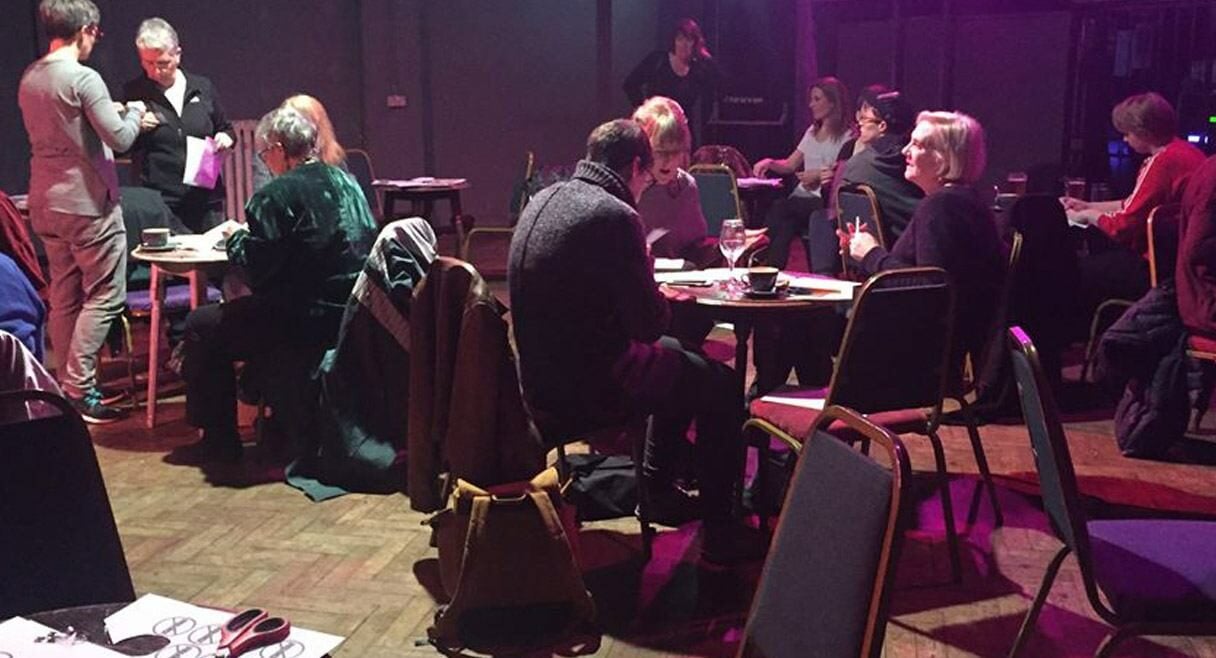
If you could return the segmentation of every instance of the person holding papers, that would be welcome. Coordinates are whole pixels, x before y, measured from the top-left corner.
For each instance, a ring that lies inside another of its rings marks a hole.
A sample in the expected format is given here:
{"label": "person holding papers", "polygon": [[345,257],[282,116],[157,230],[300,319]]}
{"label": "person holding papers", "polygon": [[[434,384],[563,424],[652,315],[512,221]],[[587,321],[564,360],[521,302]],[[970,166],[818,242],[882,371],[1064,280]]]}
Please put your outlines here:
{"label": "person holding papers", "polygon": [[182,223],[193,231],[201,233],[223,221],[225,191],[222,180],[203,180],[185,181],[188,151],[197,148],[205,159],[230,148],[234,143],[231,123],[226,117],[211,80],[193,73],[187,73],[180,68],[182,50],[175,30],[166,20],[153,17],[140,23],[135,41],[144,75],[125,83],[123,94],[125,99],[143,101],[149,110],[141,122],[141,133],[130,153],[136,163],[140,185],[160,192],[167,206]]}
{"label": "person holding papers", "polygon": [[246,206],[247,226],[230,222],[215,230],[228,234],[226,248],[229,264],[242,269],[251,294],[218,304],[200,307],[187,316],[182,371],[187,393],[187,421],[204,432],[201,446],[208,455],[231,461],[240,458],[241,448],[236,422],[236,381],[233,363],[241,360],[258,373],[263,397],[286,421],[307,429],[309,409],[300,405],[308,396],[309,373],[325,350],[335,343],[346,304],[376,236],[376,226],[360,187],[344,172],[318,159],[316,125],[296,110],[279,107],[262,118],[255,133],[256,153],[276,177],[252,196]]}

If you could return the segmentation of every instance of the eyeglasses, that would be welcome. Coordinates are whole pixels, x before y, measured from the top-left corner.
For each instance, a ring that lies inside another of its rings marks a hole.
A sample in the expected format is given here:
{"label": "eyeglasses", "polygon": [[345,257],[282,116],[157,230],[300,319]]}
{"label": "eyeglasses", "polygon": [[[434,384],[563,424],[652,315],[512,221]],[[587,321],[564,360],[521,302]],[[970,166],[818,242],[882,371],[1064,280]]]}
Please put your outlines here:
{"label": "eyeglasses", "polygon": [[98,40],[104,37],[104,33],[98,24],[91,24],[84,28],[85,33],[86,33]]}
{"label": "eyeglasses", "polygon": [[862,125],[878,125],[884,122],[883,120],[865,116],[859,114],[856,118],[858,123]]}
{"label": "eyeglasses", "polygon": [[281,145],[277,143],[273,144],[269,144],[258,150],[256,152],[257,157],[264,163],[266,162],[265,154],[268,152],[280,147]]}

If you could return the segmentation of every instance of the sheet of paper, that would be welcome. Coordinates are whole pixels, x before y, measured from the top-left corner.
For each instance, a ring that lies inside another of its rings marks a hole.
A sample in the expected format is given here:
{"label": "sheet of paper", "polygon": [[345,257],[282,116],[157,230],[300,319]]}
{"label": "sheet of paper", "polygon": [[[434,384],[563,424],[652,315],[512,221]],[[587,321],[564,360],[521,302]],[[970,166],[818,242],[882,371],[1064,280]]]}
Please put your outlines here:
{"label": "sheet of paper", "polygon": [[648,246],[653,246],[657,241],[661,239],[669,233],[670,233],[670,229],[662,228],[654,228],[648,232],[645,238],[645,241]]}
{"label": "sheet of paper", "polygon": [[210,137],[201,139],[187,136],[186,141],[186,159],[182,183],[188,185],[208,189],[214,189],[222,167],[222,157],[216,150],[214,140]]}
{"label": "sheet of paper", "polygon": [[[220,627],[232,617],[233,613],[202,607],[152,594],[147,594],[105,620],[107,630],[114,643],[130,637],[146,634],[160,635],[168,638],[172,644],[165,648],[192,646],[198,650],[182,649],[174,655],[207,655],[212,654],[220,641]],[[259,650],[251,655],[283,656],[293,658],[320,658],[334,649],[343,641],[343,637],[300,628],[293,626],[290,635],[282,642]]]}
{"label": "sheet of paper", "polygon": [[656,272],[665,271],[680,271],[684,269],[686,264],[685,259],[673,258],[656,258],[654,260],[654,269]]}
{"label": "sheet of paper", "polygon": [[59,638],[63,638],[64,634],[36,622],[20,617],[15,617],[0,624],[0,658],[122,658],[122,654],[89,642],[83,642],[72,644],[61,641],[47,643],[46,638],[52,634]]}

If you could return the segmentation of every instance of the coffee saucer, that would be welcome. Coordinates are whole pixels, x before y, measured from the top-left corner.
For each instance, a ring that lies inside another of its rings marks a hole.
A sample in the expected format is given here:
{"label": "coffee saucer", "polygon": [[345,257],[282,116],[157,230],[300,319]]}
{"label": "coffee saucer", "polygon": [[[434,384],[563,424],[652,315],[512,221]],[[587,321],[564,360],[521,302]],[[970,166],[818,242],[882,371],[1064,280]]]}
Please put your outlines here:
{"label": "coffee saucer", "polygon": [[777,289],[766,291],[762,291],[750,289],[744,291],[744,296],[755,299],[769,299],[777,297],[781,291]]}
{"label": "coffee saucer", "polygon": [[139,251],[151,253],[170,251],[176,249],[176,244],[170,243],[165,245],[159,246],[139,245]]}

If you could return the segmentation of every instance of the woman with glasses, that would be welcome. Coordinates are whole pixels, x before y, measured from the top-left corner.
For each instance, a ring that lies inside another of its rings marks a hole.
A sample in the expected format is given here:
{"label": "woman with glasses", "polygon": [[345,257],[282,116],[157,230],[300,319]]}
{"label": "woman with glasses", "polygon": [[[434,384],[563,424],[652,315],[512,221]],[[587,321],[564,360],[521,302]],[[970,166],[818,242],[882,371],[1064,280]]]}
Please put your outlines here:
{"label": "woman with glasses", "polygon": [[640,125],[650,141],[653,157],[650,173],[651,183],[638,197],[637,208],[647,232],[661,230],[667,232],[651,244],[652,255],[677,258],[688,257],[707,235],[707,225],[702,211],[695,181],[684,168],[689,160],[691,137],[684,111],[676,101],[662,96],[650,97],[631,117]]}
{"label": "woman with glasses", "polygon": [[81,63],[89,58],[101,34],[99,8],[90,0],[43,0],[39,5],[39,17],[49,41],[49,52],[26,69],[19,84],[18,100],[31,147],[29,201],[32,227],[44,244],[51,274],[49,330],[58,377],[65,394],[87,423],[106,423],[121,419],[125,412],[109,405],[97,382],[97,355],[114,320],[121,314],[126,298],[126,242],[113,152],[129,149],[138,134],[144,109],[141,103],[130,103],[120,113],[99,73]]}
{"label": "woman with glasses", "polygon": [[906,178],[923,190],[926,196],[918,205],[909,224],[889,252],[878,244],[876,238],[865,230],[842,232],[841,238],[865,275],[896,268],[926,266],[941,267],[949,274],[956,292],[956,319],[951,363],[955,373],[960,373],[964,354],[971,354],[974,364],[983,352],[999,297],[1004,271],[1002,249],[990,207],[974,187],[982,175],[986,162],[986,148],[983,127],[974,118],[959,112],[920,112],[904,153]]}
{"label": "woman with glasses", "polygon": [[213,189],[183,184],[187,150],[187,137],[212,138],[217,151],[228,150],[234,143],[232,127],[224,112],[212,82],[199,74],[185,72],[180,66],[182,49],[175,29],[164,19],[155,17],[144,20],[139,26],[135,42],[144,74],[126,84],[123,92],[125,99],[143,101],[149,110],[141,122],[141,133],[131,153],[139,172],[141,186],[157,190],[173,214],[187,227],[196,232],[202,232],[223,221],[225,191],[223,181],[218,179]]}
{"label": "woman with glasses", "polygon": [[361,189],[345,172],[318,159],[317,126],[295,109],[281,107],[263,116],[256,130],[256,152],[275,177],[252,196],[246,206],[247,225],[230,233],[226,245],[229,264],[241,268],[251,294],[190,312],[186,324],[183,370],[187,391],[187,421],[202,430],[201,449],[209,456],[231,461],[239,459],[242,450],[236,424],[236,382],[233,363],[244,361],[257,372],[268,400],[297,431],[308,427],[308,374],[325,350],[335,344],[345,306],[375,238],[376,227]]}

